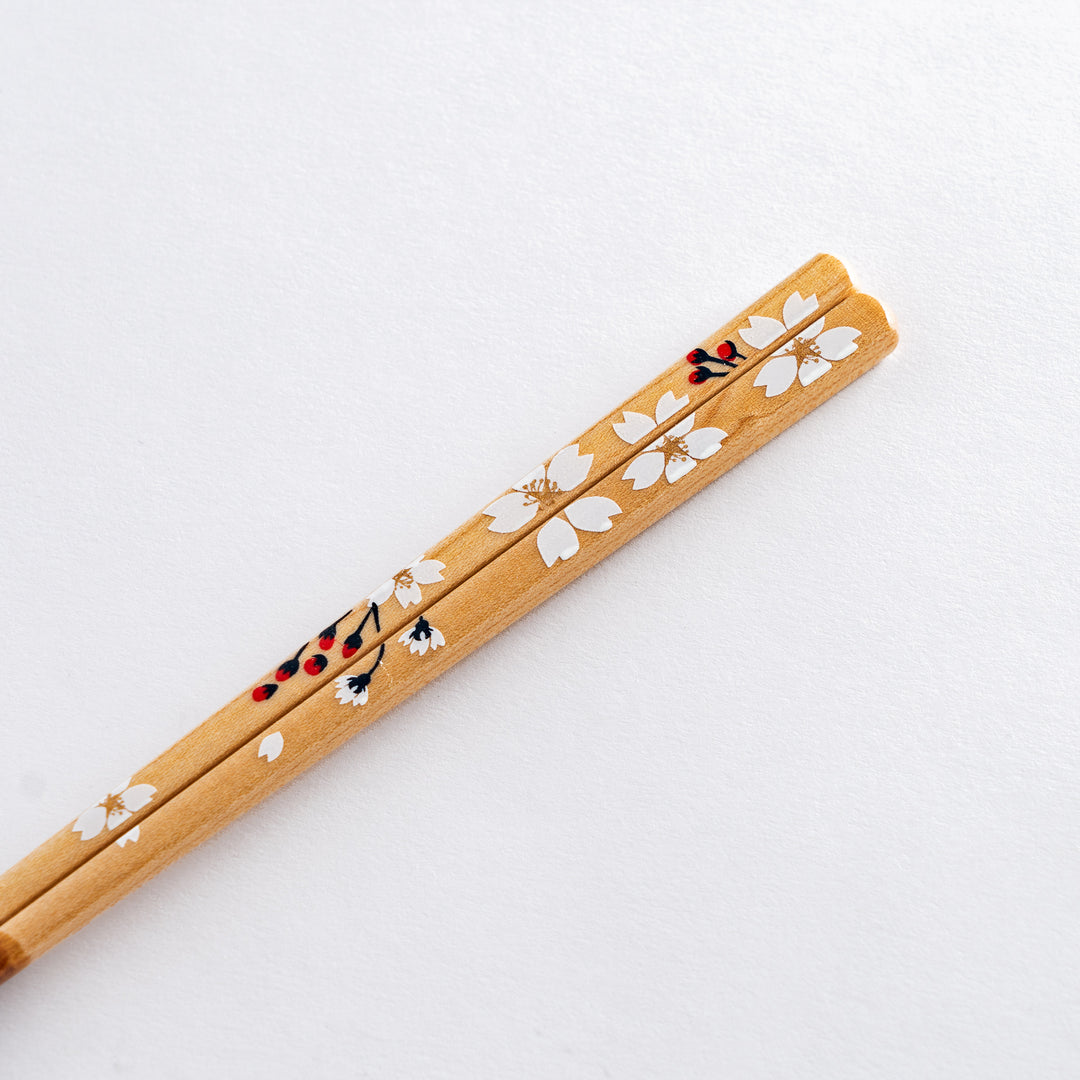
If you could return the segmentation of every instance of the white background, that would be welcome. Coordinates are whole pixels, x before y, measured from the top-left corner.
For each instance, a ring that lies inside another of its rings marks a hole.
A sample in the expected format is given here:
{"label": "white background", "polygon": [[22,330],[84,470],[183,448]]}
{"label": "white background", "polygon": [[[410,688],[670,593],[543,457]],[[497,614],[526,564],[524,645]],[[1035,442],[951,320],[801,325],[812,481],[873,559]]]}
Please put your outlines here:
{"label": "white background", "polygon": [[893,314],[902,343],[883,365],[291,786],[0,988],[0,1076],[16,1079],[114,1077],[1075,1077],[1080,1069],[1077,668],[1078,140],[1080,26],[1073,3],[722,4],[32,3],[7,0],[0,37],[0,866],[11,864],[316,631],[817,251],[836,253]]}

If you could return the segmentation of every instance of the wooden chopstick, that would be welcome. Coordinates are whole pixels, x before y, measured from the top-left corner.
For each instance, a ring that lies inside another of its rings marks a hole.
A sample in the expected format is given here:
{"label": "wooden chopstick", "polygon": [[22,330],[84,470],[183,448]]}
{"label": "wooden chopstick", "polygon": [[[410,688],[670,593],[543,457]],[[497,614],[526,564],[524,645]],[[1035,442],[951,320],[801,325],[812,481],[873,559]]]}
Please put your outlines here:
{"label": "wooden chopstick", "polygon": [[[584,485],[541,525],[520,528],[507,549],[428,607],[403,633],[359,653],[350,667],[166,801],[142,822],[137,843],[109,844],[0,926],[0,978],[14,973],[144,881],[262,799],[453,664],[873,366],[895,346],[896,336],[876,300],[856,293],[841,302],[794,341],[720,394],[699,405],[692,416],[644,429],[649,413],[614,421],[635,449],[632,459],[590,486]],[[664,392],[650,410],[653,423]]]}
{"label": "wooden chopstick", "polygon": [[[152,812],[348,668],[359,652],[393,640],[429,605],[441,599],[506,550],[517,537],[506,530],[524,516],[534,528],[564,509],[586,485],[631,459],[651,435],[627,443],[625,422],[616,430],[624,411],[653,416],[656,404],[667,392],[686,402],[664,420],[673,425],[748,372],[853,290],[841,261],[827,255],[817,255],[689,353],[703,361],[694,365],[682,358],[568,446],[578,450],[552,462],[531,482],[535,490],[528,497],[513,488],[489,506],[502,508],[498,514],[480,512],[373,593],[374,607],[364,601],[330,624],[277,667],[147,765],[95,807],[68,824],[0,877],[0,927],[21,909],[146,818]],[[514,511],[513,500],[530,504]]]}

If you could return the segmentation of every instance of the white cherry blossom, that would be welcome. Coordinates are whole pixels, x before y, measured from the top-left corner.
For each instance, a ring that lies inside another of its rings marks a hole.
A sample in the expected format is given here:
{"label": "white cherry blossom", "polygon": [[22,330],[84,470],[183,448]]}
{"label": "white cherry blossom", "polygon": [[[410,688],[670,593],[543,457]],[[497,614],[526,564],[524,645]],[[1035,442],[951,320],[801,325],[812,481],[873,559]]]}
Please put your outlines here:
{"label": "white cherry blossom", "polygon": [[[696,466],[697,461],[710,457],[719,450],[727,433],[717,428],[702,428],[692,431],[696,413],[691,413],[648,445],[643,452],[633,459],[622,475],[623,479],[632,480],[635,490],[649,487],[665,475],[669,484],[674,483]],[[688,397],[677,399],[669,390],[658,401],[655,412],[655,422],[642,413],[623,412],[624,421],[613,425],[616,434],[625,442],[635,445],[690,402]]]}
{"label": "white cherry blossom", "polygon": [[598,496],[586,496],[569,504],[563,512],[566,520],[561,516],[554,516],[540,528],[537,534],[537,544],[539,552],[549,568],[561,559],[566,560],[576,554],[580,546],[577,531],[600,532],[609,530],[612,526],[611,517],[622,512],[617,503],[610,498]]}
{"label": "white cherry blossom", "polygon": [[418,558],[385,582],[368,597],[369,604],[384,604],[393,594],[404,609],[411,604],[419,604],[422,600],[421,584],[430,584],[444,580],[441,572],[446,569],[445,564],[437,560]]}
{"label": "white cherry blossom", "polygon": [[[824,330],[826,316],[822,316],[782,346],[761,366],[753,385],[765,387],[765,397],[774,397],[786,391],[797,377],[803,386],[807,386],[828,371],[832,364],[849,356],[858,348],[854,340],[862,332],[850,326],[840,326]],[[818,309],[816,295],[805,300],[795,291],[784,304],[784,321],[761,316],[750,316],[750,326],[739,331],[740,336],[752,347],[763,349]]]}
{"label": "white cherry blossom", "polygon": [[130,777],[109,792],[102,801],[80,814],[73,825],[73,831],[81,833],[81,840],[89,840],[100,834],[103,829],[114,829],[148,804],[158,789],[148,784],[131,785]]}
{"label": "white cherry blossom", "polygon": [[540,509],[556,502],[559,493],[572,490],[584,482],[587,477],[593,461],[593,454],[580,454],[578,443],[559,450],[546,466],[540,466],[525,477],[509,492],[493,502],[482,512],[494,519],[487,525],[490,531],[501,533],[515,532],[533,519]]}

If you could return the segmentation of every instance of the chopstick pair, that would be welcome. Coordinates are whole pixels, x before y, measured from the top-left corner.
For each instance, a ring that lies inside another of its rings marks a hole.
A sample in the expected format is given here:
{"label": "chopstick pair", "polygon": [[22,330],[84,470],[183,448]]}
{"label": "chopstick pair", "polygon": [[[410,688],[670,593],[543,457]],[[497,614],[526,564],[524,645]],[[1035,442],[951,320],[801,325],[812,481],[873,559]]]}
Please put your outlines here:
{"label": "chopstick pair", "polygon": [[0,920],[0,948],[10,975],[372,721],[876,363],[895,345],[895,336],[875,300],[854,293],[841,264],[820,255],[748,309],[681,361],[373,594],[345,623],[333,624],[277,669],[0,878],[7,913]]}

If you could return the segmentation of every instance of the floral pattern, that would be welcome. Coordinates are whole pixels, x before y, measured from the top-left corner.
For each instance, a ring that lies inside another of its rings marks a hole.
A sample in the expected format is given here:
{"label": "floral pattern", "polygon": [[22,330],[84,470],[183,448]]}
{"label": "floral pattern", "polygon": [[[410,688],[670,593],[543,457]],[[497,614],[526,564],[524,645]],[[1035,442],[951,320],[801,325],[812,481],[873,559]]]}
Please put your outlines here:
{"label": "floral pattern", "polygon": [[338,688],[335,694],[336,699],[342,704],[348,704],[356,707],[367,703],[370,683],[385,654],[385,642],[379,646],[379,650],[375,661],[367,671],[351,675],[343,675],[334,680],[335,684]]}
{"label": "floral pattern", "polygon": [[156,788],[147,784],[132,785],[129,778],[109,792],[102,801],[80,814],[73,826],[73,831],[81,833],[81,840],[89,840],[99,835],[103,829],[113,830],[148,804],[156,792]]}
{"label": "floral pattern", "polygon": [[[622,475],[623,479],[633,481],[634,490],[646,488],[658,481],[663,474],[671,485],[695,467],[698,461],[707,458],[719,451],[727,432],[709,427],[693,430],[696,413],[691,413],[653,441],[632,461]],[[655,411],[655,420],[641,413],[623,411],[624,422],[613,424],[614,431],[625,443],[636,444],[673,416],[690,401],[687,397],[677,399],[669,390],[659,399]]]}
{"label": "floral pattern", "polygon": [[434,650],[445,644],[445,639],[442,633],[428,622],[424,617],[420,617],[413,628],[403,633],[398,639],[401,644],[409,647],[410,653],[417,653],[422,656],[430,649]]}
{"label": "floral pattern", "polygon": [[383,604],[393,595],[404,610],[411,604],[419,604],[422,600],[421,584],[431,584],[444,580],[441,572],[446,569],[445,564],[437,560],[418,558],[385,582],[368,598],[369,604]]}
{"label": "floral pattern", "polygon": [[[797,377],[802,386],[807,386],[828,371],[834,362],[842,360],[857,350],[855,339],[862,332],[850,326],[840,326],[824,330],[826,316],[822,316],[782,346],[761,366],[753,385],[765,388],[765,397],[774,397],[789,389]],[[740,336],[752,347],[764,349],[784,333],[789,331],[818,309],[816,295],[804,299],[796,291],[786,300],[783,311],[783,321],[761,316],[750,316],[750,326],[739,331]]]}
{"label": "floral pattern", "polygon": [[601,532],[609,530],[612,526],[611,517],[622,512],[617,503],[610,498],[597,496],[586,496],[569,504],[562,513],[566,517],[556,515],[543,525],[537,533],[537,547],[546,565],[550,568],[560,559],[565,560],[576,554],[580,547],[577,531]]}
{"label": "floral pattern", "polygon": [[494,519],[487,525],[490,531],[501,533],[515,532],[531,521],[542,507],[549,507],[556,502],[559,494],[576,488],[586,480],[593,461],[593,454],[580,454],[578,443],[559,451],[546,466],[540,466],[525,477],[510,491],[488,506],[482,513]]}

